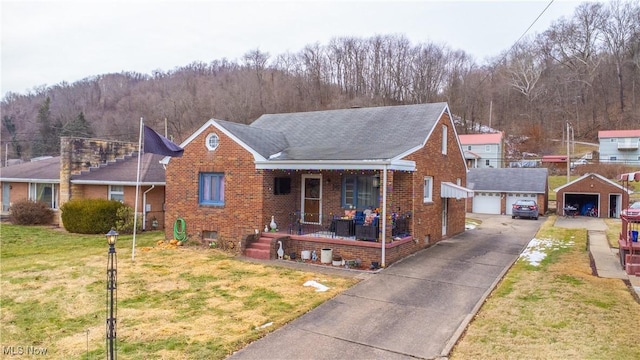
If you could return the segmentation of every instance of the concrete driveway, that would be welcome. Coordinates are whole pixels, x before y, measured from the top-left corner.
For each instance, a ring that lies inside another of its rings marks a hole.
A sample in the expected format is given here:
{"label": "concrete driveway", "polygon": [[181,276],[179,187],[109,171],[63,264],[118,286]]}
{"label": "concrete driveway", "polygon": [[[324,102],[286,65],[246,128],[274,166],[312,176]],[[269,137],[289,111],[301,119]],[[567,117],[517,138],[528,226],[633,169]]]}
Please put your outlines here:
{"label": "concrete driveway", "polygon": [[483,223],[477,228],[441,242],[385,269],[281,328],[232,355],[230,359],[331,359],[346,358],[373,359],[431,359],[447,355],[485,299],[536,233],[544,218],[538,220],[512,219],[508,216],[471,214],[470,217],[482,219]]}

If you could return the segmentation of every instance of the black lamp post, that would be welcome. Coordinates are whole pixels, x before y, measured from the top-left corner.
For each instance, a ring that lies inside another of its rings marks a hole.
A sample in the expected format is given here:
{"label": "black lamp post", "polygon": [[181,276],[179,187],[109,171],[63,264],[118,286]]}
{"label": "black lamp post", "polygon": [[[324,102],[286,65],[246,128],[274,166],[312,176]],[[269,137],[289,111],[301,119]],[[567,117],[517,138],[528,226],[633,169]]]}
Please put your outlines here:
{"label": "black lamp post", "polygon": [[117,259],[115,246],[118,234],[113,228],[106,234],[106,238],[109,245],[107,271],[107,294],[106,307],[107,311],[106,330],[107,359],[112,360],[117,359],[116,334],[117,291]]}

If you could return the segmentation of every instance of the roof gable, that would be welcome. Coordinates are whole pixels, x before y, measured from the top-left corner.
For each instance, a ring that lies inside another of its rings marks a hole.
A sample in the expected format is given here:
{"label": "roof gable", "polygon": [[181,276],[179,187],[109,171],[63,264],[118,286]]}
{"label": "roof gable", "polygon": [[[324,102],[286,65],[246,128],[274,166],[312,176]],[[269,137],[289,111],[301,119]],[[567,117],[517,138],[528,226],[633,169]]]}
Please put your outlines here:
{"label": "roof gable", "polygon": [[618,188],[622,191],[627,191],[625,192],[630,193],[630,191],[629,190],[625,190],[624,187],[606,178],[601,175],[594,173],[587,173],[582,176],[572,181],[554,189],[554,192],[558,192],[565,188],[583,180],[591,176],[594,176],[606,183],[608,183]]}
{"label": "roof gable", "polygon": [[467,175],[467,186],[475,191],[517,192],[547,193],[547,184],[548,170],[545,168],[471,168]]}

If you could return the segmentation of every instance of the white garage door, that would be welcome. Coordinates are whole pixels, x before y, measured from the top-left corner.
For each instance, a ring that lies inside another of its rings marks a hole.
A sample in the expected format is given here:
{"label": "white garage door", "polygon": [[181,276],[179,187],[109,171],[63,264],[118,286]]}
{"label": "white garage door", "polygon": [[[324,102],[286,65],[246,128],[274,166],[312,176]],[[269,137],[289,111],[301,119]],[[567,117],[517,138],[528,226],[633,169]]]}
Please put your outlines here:
{"label": "white garage door", "polygon": [[489,193],[475,192],[473,200],[473,213],[494,214],[500,214],[500,210],[501,200],[500,193]]}
{"label": "white garage door", "polygon": [[537,201],[537,195],[535,194],[519,193],[509,193],[507,194],[506,203],[506,214],[511,216],[512,212],[512,206],[515,202],[517,200],[532,200]]}

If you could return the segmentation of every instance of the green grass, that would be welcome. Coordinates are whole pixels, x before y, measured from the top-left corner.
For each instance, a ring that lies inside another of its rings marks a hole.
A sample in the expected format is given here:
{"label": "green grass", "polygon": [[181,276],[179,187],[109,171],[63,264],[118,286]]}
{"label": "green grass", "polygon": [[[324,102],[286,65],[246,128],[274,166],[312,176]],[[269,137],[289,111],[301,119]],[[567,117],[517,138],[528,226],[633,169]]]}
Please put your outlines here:
{"label": "green grass", "polygon": [[[132,236],[119,236],[117,246],[118,265],[117,314],[118,354],[125,359],[221,359],[315,307],[356,283],[357,279],[322,275],[273,266],[267,266],[239,261],[218,250],[194,246],[174,247],[156,243],[164,237],[162,232],[147,232],[137,235],[136,260],[131,260]],[[69,234],[59,229],[44,227],[26,227],[1,224],[0,268],[2,295],[0,299],[0,336],[3,345],[24,344],[46,348],[50,358],[79,359],[105,357],[106,281],[107,247],[104,235],[87,235]],[[322,294],[301,285],[312,278],[331,288]],[[272,321],[273,326],[263,329],[259,326]]]}
{"label": "green grass", "polygon": [[545,250],[546,258],[536,267],[522,258],[516,262],[482,307],[450,355],[450,359],[640,359],[640,344],[628,336],[640,323],[640,305],[633,296],[632,292],[621,280],[600,278],[591,274],[587,245],[587,234],[585,230],[554,228],[556,216],[550,216],[536,235],[536,239],[549,239],[553,245]]}

